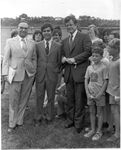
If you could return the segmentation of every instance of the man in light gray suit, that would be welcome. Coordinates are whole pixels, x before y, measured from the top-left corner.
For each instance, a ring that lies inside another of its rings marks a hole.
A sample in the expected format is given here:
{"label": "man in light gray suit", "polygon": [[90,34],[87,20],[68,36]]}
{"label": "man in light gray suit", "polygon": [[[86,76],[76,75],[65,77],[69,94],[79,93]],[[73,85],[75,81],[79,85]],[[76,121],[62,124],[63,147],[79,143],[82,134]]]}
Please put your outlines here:
{"label": "man in light gray suit", "polygon": [[[44,37],[44,40],[38,43],[36,47],[37,57],[37,64],[36,83],[37,101],[37,105],[36,122],[34,122],[38,125],[42,121],[43,117],[43,115],[45,120],[46,118],[47,123],[52,121],[54,116],[54,105],[55,91],[58,79],[59,67],[61,63],[61,45],[52,40],[52,35],[53,29],[51,24],[44,24],[41,29],[42,33]],[[47,106],[47,112],[45,117],[43,111],[43,106],[45,94],[45,91],[47,91],[47,97],[48,101]]]}
{"label": "man in light gray suit", "polygon": [[36,56],[35,47],[34,43],[30,40],[27,39],[28,29],[28,24],[24,22],[21,22],[18,26],[18,36],[14,38],[8,39],[5,48],[5,52],[3,62],[2,74],[3,74],[6,81],[8,78],[9,69],[11,68],[15,70],[15,75],[14,75],[12,83],[10,84],[9,91],[9,125],[8,132],[10,132],[14,130],[17,126],[22,125],[23,125],[23,118],[26,106],[28,102],[32,86],[34,78],[36,71]]}

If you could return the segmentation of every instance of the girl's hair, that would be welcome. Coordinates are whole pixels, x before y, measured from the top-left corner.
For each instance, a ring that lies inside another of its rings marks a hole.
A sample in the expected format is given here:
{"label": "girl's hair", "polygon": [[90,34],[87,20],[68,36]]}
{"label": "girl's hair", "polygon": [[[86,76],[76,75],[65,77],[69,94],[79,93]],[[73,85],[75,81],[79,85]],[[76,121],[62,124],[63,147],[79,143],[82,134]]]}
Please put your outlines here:
{"label": "girl's hair", "polygon": [[32,39],[33,38],[34,41],[35,39],[35,35],[40,33],[42,37],[42,41],[43,40],[43,36],[41,30],[38,29],[34,31],[33,35]]}
{"label": "girl's hair", "polygon": [[112,39],[108,44],[108,46],[111,48],[117,49],[120,53],[120,39],[116,38]]}
{"label": "girl's hair", "polygon": [[55,35],[57,32],[59,36],[62,37],[62,32],[60,26],[56,26],[53,31],[53,35]]}

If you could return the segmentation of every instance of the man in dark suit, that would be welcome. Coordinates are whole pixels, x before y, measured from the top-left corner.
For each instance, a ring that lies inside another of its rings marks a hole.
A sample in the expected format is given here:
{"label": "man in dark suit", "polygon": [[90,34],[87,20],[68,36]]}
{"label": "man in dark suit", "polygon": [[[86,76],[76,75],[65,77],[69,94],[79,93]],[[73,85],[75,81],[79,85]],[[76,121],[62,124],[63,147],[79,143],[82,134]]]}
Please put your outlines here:
{"label": "man in dark suit", "polygon": [[[36,81],[36,85],[37,103],[37,112],[36,119],[37,125],[40,121],[41,123],[42,118],[46,119],[48,123],[49,122],[52,121],[52,120],[54,116],[54,105],[55,91],[58,79],[59,67],[61,63],[61,45],[52,40],[52,36],[53,28],[51,24],[44,24],[41,29],[44,39],[44,40],[40,42],[36,45],[37,59],[37,66]],[[45,91],[47,91],[47,97],[48,101],[47,106],[47,111],[46,116],[43,116],[43,106],[45,95]]]}
{"label": "man in dark suit", "polygon": [[77,132],[80,133],[83,127],[83,124],[85,111],[84,107],[86,103],[86,97],[84,85],[84,78],[87,66],[88,66],[88,59],[91,54],[91,43],[90,39],[88,35],[84,34],[77,30],[77,21],[75,17],[73,16],[67,16],[64,21],[67,28],[68,34],[69,32],[69,37],[68,37],[62,41],[62,62],[64,65],[65,69],[64,76],[64,80],[66,84],[67,92],[67,106],[68,104],[67,111],[67,123],[64,128],[68,128],[74,126]]}

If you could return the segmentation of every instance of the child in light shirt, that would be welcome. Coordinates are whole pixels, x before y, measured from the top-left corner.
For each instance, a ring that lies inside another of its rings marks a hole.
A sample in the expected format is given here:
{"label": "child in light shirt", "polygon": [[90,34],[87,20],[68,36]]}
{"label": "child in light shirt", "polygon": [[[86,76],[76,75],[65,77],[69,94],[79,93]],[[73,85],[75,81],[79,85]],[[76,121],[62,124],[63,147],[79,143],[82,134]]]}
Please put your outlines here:
{"label": "child in light shirt", "polygon": [[[89,106],[90,116],[91,126],[91,130],[83,136],[88,138],[92,136],[92,140],[98,140],[102,137],[102,133],[103,115],[103,108],[105,105],[105,92],[107,85],[107,77],[108,79],[107,72],[107,68],[105,64],[101,61],[103,57],[103,48],[99,47],[93,47],[92,52],[92,59],[93,63],[89,66],[88,67],[86,71],[85,78],[85,86],[87,97],[87,103]],[[96,131],[96,109],[97,110],[98,122],[98,126]]]}

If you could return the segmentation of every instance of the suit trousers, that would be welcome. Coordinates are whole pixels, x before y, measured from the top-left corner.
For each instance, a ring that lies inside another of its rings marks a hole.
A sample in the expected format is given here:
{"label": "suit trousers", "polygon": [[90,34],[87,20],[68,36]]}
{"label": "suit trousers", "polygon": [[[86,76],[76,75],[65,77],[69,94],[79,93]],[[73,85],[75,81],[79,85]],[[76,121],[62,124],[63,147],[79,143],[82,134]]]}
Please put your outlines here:
{"label": "suit trousers", "polygon": [[54,107],[55,91],[57,83],[58,82],[54,82],[49,79],[47,74],[46,74],[44,79],[42,79],[44,80],[40,82],[36,80],[36,97],[37,95],[36,102],[36,109],[37,107],[36,112],[37,110],[36,115],[36,120],[41,120],[44,116],[44,109],[43,111],[44,106],[43,108],[44,105],[45,91],[47,91],[47,100],[48,100],[46,108],[47,112],[46,110],[46,116],[45,116],[47,120],[52,120],[54,116]]}
{"label": "suit trousers", "polygon": [[66,83],[67,93],[67,123],[70,124],[75,124],[73,125],[77,128],[82,128],[84,124],[83,125],[84,121],[85,111],[86,99],[86,95],[85,91],[84,82],[75,82],[73,78],[72,74],[70,71],[70,76],[68,82]]}
{"label": "suit trousers", "polygon": [[9,127],[13,128],[14,127],[17,125],[22,125],[23,123],[23,118],[26,107],[29,100],[31,90],[34,78],[34,76],[30,77],[29,78],[26,72],[25,75],[25,76],[23,81],[13,81],[11,85],[10,83],[9,96]]}

